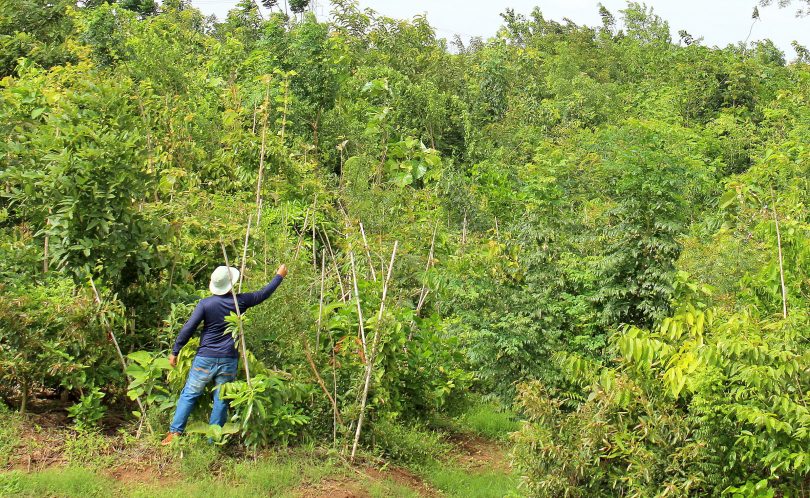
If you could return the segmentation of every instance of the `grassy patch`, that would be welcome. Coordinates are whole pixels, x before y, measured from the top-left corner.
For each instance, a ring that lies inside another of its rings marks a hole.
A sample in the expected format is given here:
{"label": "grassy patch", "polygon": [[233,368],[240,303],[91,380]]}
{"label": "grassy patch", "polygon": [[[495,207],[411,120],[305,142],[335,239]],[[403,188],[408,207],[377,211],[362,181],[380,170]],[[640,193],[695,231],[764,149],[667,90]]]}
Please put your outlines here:
{"label": "grassy patch", "polygon": [[421,496],[418,492],[406,486],[397,483],[391,480],[386,480],[382,481],[371,481],[366,488],[366,491],[374,498],[386,498],[390,497],[405,498],[417,498]]}
{"label": "grassy patch", "polygon": [[317,483],[326,477],[342,472],[333,461],[314,458],[310,456],[291,453],[284,453],[271,455],[256,462],[246,462],[237,464],[231,469],[230,474],[237,478],[243,491],[252,495],[266,494],[275,495],[290,490],[305,484]]}
{"label": "grassy patch", "polygon": [[471,432],[490,439],[507,440],[509,433],[517,431],[519,427],[516,415],[510,410],[498,406],[492,403],[482,403],[471,406],[471,409],[454,419],[453,427],[460,432]]}
{"label": "grassy patch", "polygon": [[438,463],[433,467],[427,470],[424,475],[431,484],[451,497],[468,498],[501,498],[507,496],[517,496],[518,478],[514,475],[491,471],[480,473],[471,473],[462,469],[445,466]]}
{"label": "grassy patch", "polygon": [[19,430],[20,432],[20,422],[19,415],[10,411],[0,401],[0,466],[7,465],[15,447],[20,443]]}
{"label": "grassy patch", "polygon": [[[256,461],[221,461],[223,457],[219,456],[214,446],[209,445],[205,448],[196,446],[192,449],[186,450],[184,461],[180,464],[185,482],[174,483],[170,486],[144,485],[126,490],[128,496],[139,497],[213,496],[222,497],[263,496],[293,496],[295,490],[306,484],[315,484],[327,477],[342,474],[342,470],[333,460],[316,458],[308,454],[282,451],[262,456]],[[211,455],[220,460],[215,462]]]}
{"label": "grassy patch", "polygon": [[373,428],[376,447],[381,450],[386,457],[397,462],[412,465],[420,465],[428,463],[434,460],[443,458],[451,448],[449,444],[445,442],[439,433],[428,428],[422,424],[403,424],[387,421],[378,421]]}
{"label": "grassy patch", "polygon": [[28,474],[17,471],[0,474],[0,496],[41,497],[39,496],[78,497],[114,496],[116,488],[114,481],[104,476],[99,475],[90,470],[73,467],[66,468],[53,468],[40,472]]}
{"label": "grassy patch", "polygon": [[66,459],[73,465],[79,465],[87,467],[102,467],[111,465],[115,460],[115,456],[111,450],[111,444],[109,439],[100,433],[92,431],[77,431],[66,434],[64,451]]}

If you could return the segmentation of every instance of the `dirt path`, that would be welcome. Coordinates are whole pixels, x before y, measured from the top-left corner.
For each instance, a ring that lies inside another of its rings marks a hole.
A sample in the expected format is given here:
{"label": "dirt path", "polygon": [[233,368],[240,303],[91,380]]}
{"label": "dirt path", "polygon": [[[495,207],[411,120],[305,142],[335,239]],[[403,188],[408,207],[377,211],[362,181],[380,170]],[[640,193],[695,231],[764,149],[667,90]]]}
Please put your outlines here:
{"label": "dirt path", "polygon": [[457,451],[453,456],[462,467],[471,471],[494,470],[498,470],[506,473],[510,472],[510,466],[507,452],[502,445],[495,441],[486,439],[479,436],[466,434],[453,434],[449,439],[454,445]]}
{"label": "dirt path", "polygon": [[[356,475],[339,478],[328,478],[320,482],[301,488],[297,495],[303,498],[367,498],[372,496],[367,487],[376,483],[390,482],[423,497],[439,497],[444,495],[421,476],[405,468],[387,465],[383,468],[364,466],[355,469]],[[452,434],[446,439],[454,446],[446,460],[448,464],[472,474],[496,471],[507,474],[511,471],[506,450],[498,442],[468,434]]]}
{"label": "dirt path", "polygon": [[[96,469],[97,473],[110,478],[125,488],[141,485],[168,488],[183,485],[185,481],[171,455],[159,448],[149,444],[121,440],[120,436],[104,435],[90,441],[99,447],[86,447],[87,441],[75,440],[73,432],[64,430],[68,422],[62,413],[56,412],[30,416],[19,425],[20,442],[8,456],[4,470],[18,470],[27,474],[65,466],[70,462]],[[321,477],[292,489],[293,495],[305,498],[366,498],[379,495],[394,496],[409,494],[425,497],[437,497],[445,495],[431,482],[430,471],[419,473],[399,466],[375,462],[352,467],[338,465],[334,474]],[[471,477],[494,472],[509,474],[510,468],[507,453],[501,443],[470,434],[452,433],[445,437],[452,450],[435,466],[458,471]]]}

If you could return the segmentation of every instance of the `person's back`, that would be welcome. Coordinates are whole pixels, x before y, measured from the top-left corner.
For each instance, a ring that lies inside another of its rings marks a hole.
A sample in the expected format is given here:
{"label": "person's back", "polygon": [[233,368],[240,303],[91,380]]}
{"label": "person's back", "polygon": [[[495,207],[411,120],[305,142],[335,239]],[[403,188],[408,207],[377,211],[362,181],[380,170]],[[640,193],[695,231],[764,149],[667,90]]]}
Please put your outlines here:
{"label": "person's back", "polygon": [[[236,311],[234,300],[229,287],[225,294],[215,294],[224,290],[226,286],[216,287],[212,282],[211,289],[214,295],[201,299],[189,319],[179,333],[172,351],[173,356],[177,356],[180,350],[188,341],[202,321],[204,325],[200,339],[200,346],[197,352],[198,356],[221,358],[234,358],[238,357],[232,336],[227,333],[227,324],[225,318]],[[285,276],[278,272],[273,279],[264,287],[258,291],[251,293],[238,294],[237,299],[240,314],[248,309],[261,303],[272,295]],[[286,274],[286,267],[283,265],[278,269]],[[238,280],[238,270],[234,279]]]}
{"label": "person's back", "polygon": [[286,266],[281,265],[273,279],[261,289],[255,292],[236,295],[236,303],[231,289],[239,279],[239,272],[235,268],[219,267],[213,272],[209,288],[213,295],[202,299],[198,302],[191,316],[179,333],[169,358],[170,366],[175,367],[180,350],[186,345],[200,324],[204,323],[200,338],[200,344],[185,386],[181,393],[169,432],[162,444],[169,444],[174,437],[182,433],[196,401],[204,391],[206,386],[213,380],[217,386],[214,392],[214,407],[211,414],[210,424],[224,425],[227,416],[228,402],[219,398],[219,385],[235,380],[239,357],[232,334],[228,333],[226,317],[237,311],[236,304],[240,314],[268,299],[280,284],[287,273]]}

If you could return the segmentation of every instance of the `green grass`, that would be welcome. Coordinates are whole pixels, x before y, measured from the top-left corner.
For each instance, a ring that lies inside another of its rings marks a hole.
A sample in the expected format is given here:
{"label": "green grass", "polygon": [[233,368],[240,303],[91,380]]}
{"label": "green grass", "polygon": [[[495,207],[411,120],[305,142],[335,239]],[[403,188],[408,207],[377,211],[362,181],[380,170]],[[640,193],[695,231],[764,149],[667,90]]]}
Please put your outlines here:
{"label": "green grass", "polygon": [[447,496],[463,498],[501,498],[507,496],[516,496],[518,480],[516,476],[495,471],[491,471],[479,473],[471,473],[466,470],[445,465],[438,464],[424,473],[424,477],[436,488],[444,492]]}
{"label": "green grass", "polygon": [[219,468],[213,473],[208,470],[214,463],[210,455],[217,453],[202,449],[195,454],[196,449],[188,453],[191,463],[178,465],[184,480],[180,482],[124,485],[91,469],[75,467],[55,468],[28,474],[16,471],[0,474],[0,496],[48,496],[67,497],[126,496],[147,498],[197,496],[226,497],[259,496],[292,496],[295,490],[304,484],[316,484],[327,476],[340,475],[345,472],[332,461],[292,452],[281,452],[264,457],[255,462],[219,462]]}
{"label": "green grass", "polygon": [[377,449],[382,451],[385,457],[400,464],[413,465],[423,465],[442,458],[451,450],[451,446],[445,442],[441,434],[420,423],[403,424],[396,422],[381,420],[373,427]]}
{"label": "green grass", "polygon": [[515,414],[509,410],[500,407],[492,403],[482,403],[475,405],[468,411],[457,417],[454,421],[454,428],[461,432],[471,432],[490,439],[500,440],[504,440],[508,439],[509,433],[517,431],[519,427],[519,423]]}
{"label": "green grass", "polygon": [[68,498],[79,497],[113,496],[117,487],[113,480],[97,474],[91,470],[73,467],[66,468],[54,468],[39,472],[28,474],[16,471],[0,474],[0,496],[15,496],[26,497],[55,496]]}
{"label": "green grass", "polygon": [[19,415],[9,411],[0,401],[0,465],[5,466],[8,462],[13,449],[19,444],[20,440],[19,434],[20,424]]}
{"label": "green grass", "polygon": [[243,491],[252,494],[275,495],[298,487],[305,483],[316,483],[328,476],[339,474],[343,471],[332,461],[316,459],[305,456],[289,454],[271,456],[256,463],[248,462],[236,464],[230,471],[231,475],[237,477]]}
{"label": "green grass", "polygon": [[406,486],[402,485],[390,480],[383,481],[371,482],[366,486],[366,491],[374,498],[387,498],[391,497],[402,498],[417,498],[421,496],[418,492]]}

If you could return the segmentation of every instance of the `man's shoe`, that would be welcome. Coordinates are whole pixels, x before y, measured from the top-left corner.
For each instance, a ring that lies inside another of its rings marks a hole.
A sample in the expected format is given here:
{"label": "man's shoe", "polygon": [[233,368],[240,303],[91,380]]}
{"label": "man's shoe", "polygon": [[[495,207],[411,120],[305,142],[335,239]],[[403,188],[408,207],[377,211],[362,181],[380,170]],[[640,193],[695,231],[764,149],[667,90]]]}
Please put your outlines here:
{"label": "man's shoe", "polygon": [[169,432],[163,440],[162,439],[161,445],[166,446],[171,444],[174,439],[180,437],[181,434],[177,432]]}

